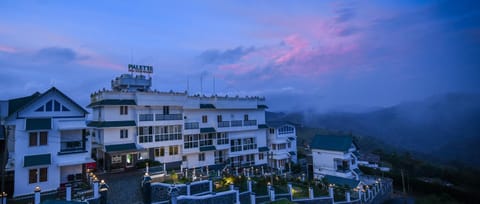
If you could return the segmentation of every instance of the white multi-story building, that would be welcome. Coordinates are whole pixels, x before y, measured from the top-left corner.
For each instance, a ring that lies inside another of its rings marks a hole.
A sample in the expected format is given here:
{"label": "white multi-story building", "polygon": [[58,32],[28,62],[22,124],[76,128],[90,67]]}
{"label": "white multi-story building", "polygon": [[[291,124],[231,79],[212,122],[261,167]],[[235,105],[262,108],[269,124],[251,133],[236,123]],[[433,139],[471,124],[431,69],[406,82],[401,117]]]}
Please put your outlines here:
{"label": "white multi-story building", "polygon": [[353,143],[352,136],[346,135],[316,135],[313,140],[311,145],[314,177],[320,179],[327,175],[330,176],[359,180],[359,175],[361,172],[359,171],[356,153],[357,149],[355,144]]}
{"label": "white multi-story building", "polygon": [[87,163],[95,162],[90,157],[91,144],[87,137],[86,130],[86,116],[88,112],[60,91],[54,87],[43,93],[36,93],[30,96],[3,101],[0,101],[0,114],[2,122],[6,130],[5,138],[7,142],[8,160],[5,167],[7,171],[14,175],[13,197],[17,197],[32,194],[35,187],[40,187],[44,192],[57,190],[63,184],[82,179],[85,172],[85,167]]}
{"label": "white multi-story building", "polygon": [[125,169],[133,167],[137,160],[146,159],[155,160],[165,164],[167,169],[208,167],[212,169],[228,166],[235,167],[242,167],[267,164],[267,151],[268,151],[266,135],[265,114],[265,99],[258,97],[231,97],[190,95],[186,92],[160,92],[151,90],[151,79],[142,75],[124,74],[112,81],[112,89],[95,92],[91,96],[92,120],[87,124],[95,130],[95,147],[97,163],[105,170]]}
{"label": "white multi-story building", "polygon": [[297,142],[296,130],[295,125],[289,122],[279,121],[267,121],[268,131],[268,142],[270,151],[269,152],[269,165],[279,170],[284,170],[288,167],[291,168],[291,163],[297,163],[297,147],[296,140]]}

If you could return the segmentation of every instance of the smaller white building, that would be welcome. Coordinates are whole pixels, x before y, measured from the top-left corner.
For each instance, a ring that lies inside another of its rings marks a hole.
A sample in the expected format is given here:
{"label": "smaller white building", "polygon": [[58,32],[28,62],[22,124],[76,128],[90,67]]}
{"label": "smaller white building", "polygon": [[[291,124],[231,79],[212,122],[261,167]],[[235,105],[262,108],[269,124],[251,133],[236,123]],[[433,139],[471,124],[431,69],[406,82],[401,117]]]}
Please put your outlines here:
{"label": "smaller white building", "polygon": [[64,184],[81,180],[84,176],[87,163],[95,162],[90,157],[91,144],[86,133],[86,116],[88,112],[53,86],[52,88],[41,94],[37,92],[30,96],[1,101],[0,114],[2,122],[6,130],[5,139],[7,143],[8,159],[5,170],[14,175],[14,182],[13,191],[13,197],[17,197],[32,194],[35,187],[40,187],[43,192],[54,191]]}
{"label": "smaller white building", "polygon": [[284,170],[293,163],[297,163],[297,142],[296,129],[294,124],[289,122],[281,121],[267,121],[267,125],[268,127],[267,131],[267,135],[269,147],[269,165],[274,168],[278,170]]}
{"label": "smaller white building", "polygon": [[311,144],[313,168],[314,178],[319,180],[328,175],[329,176],[344,178],[348,179],[359,180],[361,172],[358,168],[358,159],[355,153],[357,151],[357,147],[353,142],[352,136],[346,135],[316,135]]}

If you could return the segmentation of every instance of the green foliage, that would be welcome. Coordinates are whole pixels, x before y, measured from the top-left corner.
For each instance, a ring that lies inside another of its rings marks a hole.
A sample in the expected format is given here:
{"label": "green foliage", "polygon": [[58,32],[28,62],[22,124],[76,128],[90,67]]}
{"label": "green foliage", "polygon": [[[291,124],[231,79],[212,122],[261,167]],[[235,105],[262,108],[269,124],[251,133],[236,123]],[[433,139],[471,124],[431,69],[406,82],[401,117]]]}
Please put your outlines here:
{"label": "green foliage", "polygon": [[136,162],[136,168],[139,169],[144,168],[146,167],[146,163],[150,164],[149,165],[149,167],[156,166],[162,165],[161,164],[161,163],[157,161],[153,160],[149,160],[148,159],[144,160],[140,160]]}

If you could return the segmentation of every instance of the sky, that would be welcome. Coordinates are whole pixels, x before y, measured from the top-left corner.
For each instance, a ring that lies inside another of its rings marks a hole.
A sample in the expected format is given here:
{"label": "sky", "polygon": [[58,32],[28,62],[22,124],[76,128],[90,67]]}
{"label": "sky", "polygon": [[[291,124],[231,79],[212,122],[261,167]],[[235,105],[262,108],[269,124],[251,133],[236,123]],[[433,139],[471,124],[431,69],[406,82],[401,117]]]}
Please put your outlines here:
{"label": "sky", "polygon": [[29,95],[37,91],[42,92],[54,85],[80,104],[87,106],[91,92],[110,87],[110,80],[126,72],[128,63],[154,66],[153,88],[162,91],[188,91],[192,94],[243,96],[265,96],[271,111],[363,111],[379,107],[387,107],[406,101],[421,100],[433,95],[455,92],[480,93],[480,2],[459,0],[450,1],[206,1],[31,1],[18,1],[2,0],[0,6],[0,100]]}

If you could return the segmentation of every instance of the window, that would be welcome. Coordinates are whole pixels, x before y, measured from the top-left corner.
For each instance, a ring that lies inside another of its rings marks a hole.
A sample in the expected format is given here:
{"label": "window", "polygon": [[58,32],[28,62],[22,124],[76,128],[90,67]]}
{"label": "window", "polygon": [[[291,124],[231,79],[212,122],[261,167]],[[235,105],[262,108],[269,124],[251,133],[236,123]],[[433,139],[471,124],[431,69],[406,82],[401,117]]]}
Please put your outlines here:
{"label": "window", "polygon": [[59,102],[55,100],[54,101],[54,111],[58,112],[59,110],[60,112],[60,106],[61,106]]}
{"label": "window", "polygon": [[40,168],[36,169],[30,169],[29,172],[29,184],[41,182],[44,182],[48,181],[48,168]]}
{"label": "window", "polygon": [[291,142],[288,143],[288,148],[291,148]]}
{"label": "window", "polygon": [[200,161],[205,161],[205,153],[200,153],[198,159]]}
{"label": "window", "polygon": [[248,121],[249,119],[249,118],[248,114],[245,114],[244,117],[244,121]]}
{"label": "window", "polygon": [[120,132],[120,138],[124,139],[122,138],[128,138],[128,129],[121,129]]}
{"label": "window", "polygon": [[46,103],[46,112],[51,112],[52,110],[52,103],[54,102],[50,101]]}
{"label": "window", "polygon": [[128,115],[128,106],[120,106],[120,115]]}
{"label": "window", "polygon": [[39,107],[39,108],[34,111],[36,112],[44,112],[44,106],[43,106]]}
{"label": "window", "polygon": [[259,160],[263,160],[264,158],[264,153],[259,153],[258,157],[259,155]]}
{"label": "window", "polygon": [[169,146],[169,155],[177,155],[179,154],[179,150],[178,146]]}
{"label": "window", "polygon": [[202,123],[207,123],[208,121],[208,119],[207,115],[203,115],[202,118]]}
{"label": "window", "polygon": [[198,148],[199,143],[198,142],[199,138],[199,134],[194,134],[192,135],[185,135],[184,138],[184,147],[185,149],[194,148]]}
{"label": "window", "polygon": [[113,155],[111,159],[111,163],[113,164],[122,163],[122,159],[120,155]]}
{"label": "window", "polygon": [[274,128],[270,128],[270,130],[269,128],[270,134],[274,134],[275,130]]}
{"label": "window", "polygon": [[290,134],[294,133],[294,128],[290,126],[281,126],[283,127],[279,128],[278,134]]}
{"label": "window", "polygon": [[101,108],[99,108],[98,111],[98,119],[101,120],[102,114]]}
{"label": "window", "polygon": [[214,154],[215,164],[222,164],[225,160],[226,154],[226,150],[222,150],[218,151],[215,151]]}
{"label": "window", "polygon": [[213,139],[215,134],[213,133],[209,133],[207,134],[200,134],[199,141],[199,145],[200,147],[204,146],[208,146],[213,145]]}
{"label": "window", "polygon": [[222,132],[221,133],[217,133],[217,145],[221,145],[228,144],[229,141],[226,133]]}
{"label": "window", "polygon": [[47,145],[48,143],[48,132],[43,131],[41,132],[30,132],[29,135],[29,146],[40,146]]}
{"label": "window", "polygon": [[153,142],[153,126],[140,126],[142,127],[138,127],[138,133],[139,143],[144,143]]}
{"label": "window", "polygon": [[182,161],[187,162],[187,156],[182,156]]}
{"label": "window", "polygon": [[230,141],[231,148],[231,152],[243,151],[242,150],[242,139],[235,139]]}
{"label": "window", "polygon": [[217,122],[222,122],[222,115],[217,115]]}
{"label": "window", "polygon": [[161,148],[156,148],[155,151],[155,157],[161,157],[165,156],[165,148],[163,147],[159,147]]}
{"label": "window", "polygon": [[169,115],[169,106],[163,106],[163,114],[165,115]]}
{"label": "window", "polygon": [[182,139],[182,135],[181,130],[182,132],[182,126],[180,125],[171,125],[169,126],[155,126],[155,142],[163,141],[180,140]]}
{"label": "window", "polygon": [[46,103],[46,104],[41,106],[34,111],[37,112],[49,112],[56,111],[54,112],[67,111],[71,111],[66,107],[61,104],[61,103],[56,100],[51,100]]}

